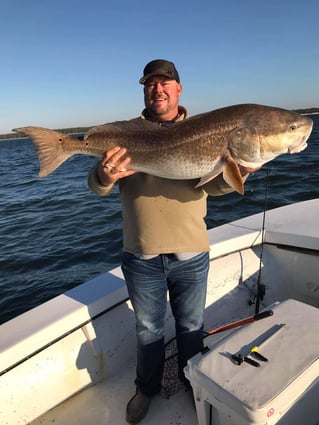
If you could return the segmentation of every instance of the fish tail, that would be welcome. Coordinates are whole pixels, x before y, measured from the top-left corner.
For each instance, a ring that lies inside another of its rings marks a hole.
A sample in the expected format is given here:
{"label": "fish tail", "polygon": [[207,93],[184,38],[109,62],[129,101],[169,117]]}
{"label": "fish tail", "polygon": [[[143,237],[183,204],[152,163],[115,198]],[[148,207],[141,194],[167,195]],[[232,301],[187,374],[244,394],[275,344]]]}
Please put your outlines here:
{"label": "fish tail", "polygon": [[50,174],[73,154],[65,152],[64,143],[71,138],[64,134],[51,130],[40,127],[34,127],[31,126],[27,127],[23,127],[12,130],[21,133],[31,138],[36,147],[40,166],[39,177],[44,177]]}

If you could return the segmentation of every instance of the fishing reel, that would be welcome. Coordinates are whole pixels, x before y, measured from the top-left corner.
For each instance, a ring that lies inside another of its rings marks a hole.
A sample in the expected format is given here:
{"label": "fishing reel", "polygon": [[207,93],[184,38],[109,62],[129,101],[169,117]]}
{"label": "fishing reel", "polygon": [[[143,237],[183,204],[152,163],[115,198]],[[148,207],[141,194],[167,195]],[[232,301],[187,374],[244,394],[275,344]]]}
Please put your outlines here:
{"label": "fishing reel", "polygon": [[260,301],[264,301],[263,300],[266,294],[266,285],[259,283],[257,285],[257,293],[258,294],[254,295],[253,299],[251,299],[248,301],[248,305],[250,306],[255,304],[256,302],[257,296]]}

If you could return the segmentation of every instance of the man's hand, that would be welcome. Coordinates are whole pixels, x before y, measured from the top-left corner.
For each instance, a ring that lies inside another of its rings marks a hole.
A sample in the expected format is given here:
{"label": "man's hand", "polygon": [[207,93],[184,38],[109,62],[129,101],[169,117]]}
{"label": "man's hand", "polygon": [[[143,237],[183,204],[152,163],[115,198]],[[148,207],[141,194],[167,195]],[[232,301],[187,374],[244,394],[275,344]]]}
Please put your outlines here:
{"label": "man's hand", "polygon": [[126,156],[126,148],[115,147],[108,151],[107,151],[100,161],[98,167],[97,171],[99,182],[103,185],[107,186],[113,184],[118,180],[124,177],[130,176],[136,172],[132,169],[127,170],[126,168],[130,162],[132,158]]}

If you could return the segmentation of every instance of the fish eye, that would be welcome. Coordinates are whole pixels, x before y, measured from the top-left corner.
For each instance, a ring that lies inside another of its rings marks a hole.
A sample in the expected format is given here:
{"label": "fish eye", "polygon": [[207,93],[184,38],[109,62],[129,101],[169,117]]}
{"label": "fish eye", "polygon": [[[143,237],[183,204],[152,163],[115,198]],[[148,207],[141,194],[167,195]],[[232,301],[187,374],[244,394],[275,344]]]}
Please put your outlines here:
{"label": "fish eye", "polygon": [[293,123],[294,124],[289,125],[288,130],[291,131],[295,131],[297,128],[297,124]]}

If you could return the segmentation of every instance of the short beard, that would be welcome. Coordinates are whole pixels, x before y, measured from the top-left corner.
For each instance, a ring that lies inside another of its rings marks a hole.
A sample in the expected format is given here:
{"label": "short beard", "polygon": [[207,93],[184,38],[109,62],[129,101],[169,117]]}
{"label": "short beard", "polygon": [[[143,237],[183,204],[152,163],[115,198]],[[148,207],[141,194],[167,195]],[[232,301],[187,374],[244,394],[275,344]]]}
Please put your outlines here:
{"label": "short beard", "polygon": [[172,106],[173,105],[169,106],[165,109],[158,111],[156,107],[153,107],[153,105],[149,105],[145,104],[147,110],[150,115],[156,119],[161,120],[161,117],[165,116],[175,109],[176,107],[176,105]]}

